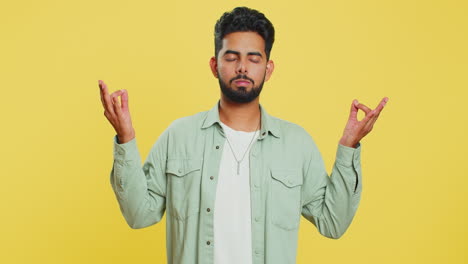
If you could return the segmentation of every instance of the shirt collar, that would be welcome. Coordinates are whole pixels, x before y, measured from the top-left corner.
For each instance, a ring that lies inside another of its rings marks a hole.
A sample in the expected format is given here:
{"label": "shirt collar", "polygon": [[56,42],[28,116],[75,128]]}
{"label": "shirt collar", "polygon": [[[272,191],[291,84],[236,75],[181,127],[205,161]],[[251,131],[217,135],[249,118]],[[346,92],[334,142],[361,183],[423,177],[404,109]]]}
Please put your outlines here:
{"label": "shirt collar", "polygon": [[[274,137],[280,138],[280,130],[278,122],[273,117],[268,114],[260,103],[259,106],[261,113],[261,127],[260,132],[259,139],[262,139],[267,136],[269,131]],[[202,124],[201,128],[206,128],[211,126],[216,123],[220,126],[219,112],[219,108],[220,100],[218,100],[216,104],[209,110]]]}

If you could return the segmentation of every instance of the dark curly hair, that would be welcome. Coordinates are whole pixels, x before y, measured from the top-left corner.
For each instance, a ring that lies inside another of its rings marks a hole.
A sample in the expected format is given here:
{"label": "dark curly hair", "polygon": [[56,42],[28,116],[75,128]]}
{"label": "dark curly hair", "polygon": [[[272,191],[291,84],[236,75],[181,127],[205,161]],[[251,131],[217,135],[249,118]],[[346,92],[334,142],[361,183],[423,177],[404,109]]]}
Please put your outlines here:
{"label": "dark curly hair", "polygon": [[266,18],[264,14],[256,10],[246,7],[235,7],[232,11],[224,13],[216,23],[214,32],[215,42],[215,57],[217,58],[218,54],[222,47],[222,40],[226,34],[237,32],[247,32],[249,31],[258,33],[265,41],[265,52],[268,60],[269,60],[270,54],[274,41],[275,30],[271,22]]}

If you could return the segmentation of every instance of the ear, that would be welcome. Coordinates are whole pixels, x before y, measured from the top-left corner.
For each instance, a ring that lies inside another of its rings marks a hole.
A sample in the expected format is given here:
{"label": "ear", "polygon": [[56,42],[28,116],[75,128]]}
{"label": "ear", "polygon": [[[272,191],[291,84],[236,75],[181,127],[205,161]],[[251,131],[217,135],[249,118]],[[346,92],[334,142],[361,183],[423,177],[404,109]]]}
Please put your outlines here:
{"label": "ear", "polygon": [[210,66],[210,68],[215,78],[218,78],[217,67],[217,61],[215,56],[211,57],[209,62]]}
{"label": "ear", "polygon": [[267,63],[266,67],[265,82],[268,81],[273,72],[274,68],[274,62],[271,60],[270,59]]}

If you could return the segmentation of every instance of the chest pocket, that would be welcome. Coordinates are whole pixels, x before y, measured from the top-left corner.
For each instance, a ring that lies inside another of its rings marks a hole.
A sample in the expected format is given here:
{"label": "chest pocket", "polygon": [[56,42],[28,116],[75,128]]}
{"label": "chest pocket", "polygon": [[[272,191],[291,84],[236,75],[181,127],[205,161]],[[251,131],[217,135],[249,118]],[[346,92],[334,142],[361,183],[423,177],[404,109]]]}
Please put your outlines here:
{"label": "chest pocket", "polygon": [[299,170],[289,169],[273,168],[270,169],[271,179],[271,190],[270,194],[271,204],[271,219],[273,224],[283,229],[290,230],[297,229],[299,225],[301,210],[301,186],[303,183],[302,175]]}
{"label": "chest pocket", "polygon": [[166,165],[166,174],[168,181],[168,191],[167,195],[169,199],[167,201],[170,213],[176,218],[180,220],[184,220],[189,217],[199,212],[201,175],[202,159],[168,159]]}

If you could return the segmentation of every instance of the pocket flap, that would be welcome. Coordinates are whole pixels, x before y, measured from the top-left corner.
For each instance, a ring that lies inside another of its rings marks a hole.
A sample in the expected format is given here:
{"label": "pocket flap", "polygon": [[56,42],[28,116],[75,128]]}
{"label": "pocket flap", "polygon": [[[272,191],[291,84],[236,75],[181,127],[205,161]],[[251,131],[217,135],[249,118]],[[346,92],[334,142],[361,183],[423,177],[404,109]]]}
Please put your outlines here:
{"label": "pocket flap", "polygon": [[202,160],[194,159],[168,159],[166,165],[166,173],[170,173],[180,177],[184,176],[189,173],[193,171],[200,170],[202,165]]}
{"label": "pocket flap", "polygon": [[302,185],[303,181],[302,175],[297,170],[285,169],[271,169],[271,176],[275,179],[283,183],[285,186],[290,187],[294,187],[300,185]]}

